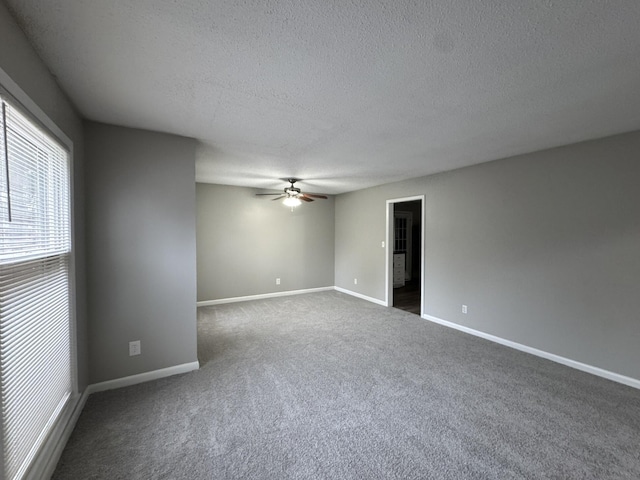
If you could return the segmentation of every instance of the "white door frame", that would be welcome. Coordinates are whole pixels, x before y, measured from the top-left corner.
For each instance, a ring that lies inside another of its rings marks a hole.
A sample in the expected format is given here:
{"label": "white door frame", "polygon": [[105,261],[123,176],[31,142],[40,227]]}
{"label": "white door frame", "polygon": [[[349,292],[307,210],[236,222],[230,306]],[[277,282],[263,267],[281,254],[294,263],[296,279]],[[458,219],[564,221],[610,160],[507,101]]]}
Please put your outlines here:
{"label": "white door frame", "polygon": [[424,260],[425,232],[425,194],[407,197],[386,200],[386,221],[385,266],[385,306],[389,307],[392,306],[393,292],[393,279],[389,277],[393,274],[393,237],[394,233],[393,216],[393,208],[395,203],[399,203],[420,200],[421,202],[421,232],[420,259],[421,271],[420,275],[421,295],[420,315],[424,315],[424,284],[425,264]]}

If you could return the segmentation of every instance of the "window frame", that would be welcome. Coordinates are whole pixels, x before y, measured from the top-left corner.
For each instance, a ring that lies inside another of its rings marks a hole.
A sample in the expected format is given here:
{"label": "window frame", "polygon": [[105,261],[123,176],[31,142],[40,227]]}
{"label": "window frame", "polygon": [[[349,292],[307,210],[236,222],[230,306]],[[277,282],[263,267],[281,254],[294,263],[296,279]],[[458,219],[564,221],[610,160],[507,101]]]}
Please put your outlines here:
{"label": "window frame", "polygon": [[[68,253],[69,268],[68,274],[69,314],[71,396],[50,429],[48,437],[44,440],[29,467],[24,474],[24,479],[40,478],[44,475],[51,475],[65,443],[60,444],[59,439],[70,434],[70,430],[79,414],[79,409],[82,405],[78,377],[78,354],[77,311],[78,303],[76,281],[77,275],[75,213],[75,168],[74,145],[72,141],[36,103],[0,68],[0,96],[29,120],[43,130],[62,146],[68,153],[69,197],[69,209],[70,249]],[[0,459],[0,478],[4,469],[4,455]]]}

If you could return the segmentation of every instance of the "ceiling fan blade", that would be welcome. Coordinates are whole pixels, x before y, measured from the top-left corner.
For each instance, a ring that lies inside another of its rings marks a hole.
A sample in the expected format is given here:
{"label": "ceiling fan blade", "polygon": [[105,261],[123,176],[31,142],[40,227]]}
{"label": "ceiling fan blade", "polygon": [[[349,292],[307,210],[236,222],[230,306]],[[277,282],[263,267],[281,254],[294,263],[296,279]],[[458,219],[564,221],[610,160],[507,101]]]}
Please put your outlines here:
{"label": "ceiling fan blade", "polygon": [[325,199],[329,198],[325,195],[309,194],[305,194],[301,192],[300,188],[295,187],[294,184],[300,179],[292,178],[285,179],[281,179],[290,183],[290,187],[285,187],[284,194],[280,193],[256,193],[255,196],[276,196],[271,200],[275,201],[279,200],[283,198],[296,198],[299,200],[306,202],[312,202],[316,199]]}
{"label": "ceiling fan blade", "polygon": [[329,198],[325,195],[306,194],[305,194],[303,195],[306,195],[308,197],[318,198],[322,199],[326,199]]}

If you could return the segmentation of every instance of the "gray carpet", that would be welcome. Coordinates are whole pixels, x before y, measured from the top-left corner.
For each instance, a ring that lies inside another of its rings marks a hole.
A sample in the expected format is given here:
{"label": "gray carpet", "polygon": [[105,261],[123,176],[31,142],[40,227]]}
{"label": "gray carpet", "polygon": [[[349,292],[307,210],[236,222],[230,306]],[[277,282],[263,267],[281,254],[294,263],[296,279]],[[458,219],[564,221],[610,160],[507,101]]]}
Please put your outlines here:
{"label": "gray carpet", "polygon": [[592,479],[640,478],[640,391],[424,321],[415,315],[365,302],[333,291],[198,309],[200,371],[125,388],[91,395],[54,474],[54,479],[287,479]]}

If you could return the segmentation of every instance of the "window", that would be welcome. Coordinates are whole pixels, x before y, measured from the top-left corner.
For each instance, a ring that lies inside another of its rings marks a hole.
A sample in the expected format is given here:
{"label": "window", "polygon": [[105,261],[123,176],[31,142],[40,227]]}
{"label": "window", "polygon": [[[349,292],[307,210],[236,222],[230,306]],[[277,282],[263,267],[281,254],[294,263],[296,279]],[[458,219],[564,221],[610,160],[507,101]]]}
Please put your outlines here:
{"label": "window", "polygon": [[402,216],[396,213],[394,219],[395,224],[394,225],[395,230],[394,241],[394,251],[399,252],[407,252],[407,241],[408,237],[407,224],[408,221],[406,216]]}
{"label": "window", "polygon": [[0,351],[2,366],[0,377],[3,452],[2,463],[4,479],[22,479],[75,389],[72,330],[70,265],[71,259],[70,186],[70,155],[62,145],[4,98],[0,97],[1,108],[0,119]]}

